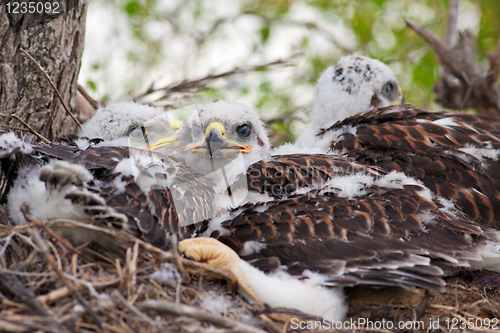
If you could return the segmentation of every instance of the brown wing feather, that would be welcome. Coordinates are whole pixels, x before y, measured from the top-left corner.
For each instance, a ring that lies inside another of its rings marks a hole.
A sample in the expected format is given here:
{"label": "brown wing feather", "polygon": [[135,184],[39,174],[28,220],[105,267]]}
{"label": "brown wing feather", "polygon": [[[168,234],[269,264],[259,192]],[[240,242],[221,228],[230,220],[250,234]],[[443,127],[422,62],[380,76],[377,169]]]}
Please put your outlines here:
{"label": "brown wing feather", "polygon": [[438,195],[453,201],[466,218],[482,224],[500,228],[500,203],[498,195],[500,191],[500,164],[496,161],[487,158],[481,161],[460,151],[452,150],[444,151],[440,149],[433,148],[424,151],[420,151],[409,154],[399,150],[368,150],[352,151],[345,154],[359,163],[375,166],[388,170],[396,170],[419,179],[430,189]]}
{"label": "brown wing feather", "polygon": [[279,198],[292,195],[299,189],[305,187],[318,187],[322,185],[331,178],[362,173],[374,175],[380,174],[375,168],[355,163],[350,159],[332,155],[312,154],[295,154],[293,155],[276,155],[265,161],[259,161],[249,166],[247,173],[247,180],[249,190],[267,194],[274,197]]}
{"label": "brown wing feather", "polygon": [[[172,157],[157,155],[151,152],[128,147],[92,146],[84,150],[80,150],[77,145],[56,143],[48,145],[34,145],[34,151],[29,154],[23,153],[18,149],[8,152],[0,153],[0,159],[2,175],[1,179],[6,179],[2,184],[2,199],[4,199],[21,165],[37,164],[42,165],[47,163],[51,159],[62,160],[81,165],[91,172],[94,177],[92,181],[86,184],[74,184],[82,189],[87,189],[105,200],[107,207],[111,207],[114,212],[124,214],[127,218],[127,223],[117,226],[157,246],[165,248],[168,244],[165,235],[171,233],[176,234],[181,238],[190,236],[197,226],[183,222],[182,218],[187,217],[193,221],[202,221],[213,215],[212,210],[212,203],[214,195],[212,182],[183,164],[178,160]],[[138,179],[131,175],[123,175],[115,171],[116,166],[122,161],[133,156],[156,157],[142,169],[137,177],[148,177],[160,180],[170,180],[171,186],[164,188],[153,187],[145,194],[137,183]],[[90,215],[94,211],[99,214],[103,211],[98,206],[86,210]],[[67,198],[76,201],[81,199],[76,193]],[[114,181],[120,181],[123,186],[123,190],[115,186]],[[120,221],[112,220],[116,224]]]}
{"label": "brown wing feather", "polygon": [[[371,187],[364,196],[353,198],[340,198],[331,193],[316,194],[318,192],[293,196],[285,200],[246,205],[235,217],[222,223],[227,233],[212,235],[231,247],[245,259],[263,269],[275,268],[283,264],[291,274],[301,274],[307,269],[329,275],[332,283],[340,285],[369,284],[407,286],[417,286],[433,289],[441,289],[444,285],[438,276],[443,272],[430,264],[428,258],[445,259],[450,258],[467,259],[475,241],[483,241],[482,229],[466,221],[452,217],[441,211],[442,207],[419,196],[415,187],[396,189]],[[260,244],[255,251],[249,251],[248,242]]]}
{"label": "brown wing feather", "polygon": [[[459,148],[468,145],[484,147],[488,141],[493,147],[500,148],[500,118],[484,115],[444,112],[431,112],[419,109],[407,104],[400,106],[392,106],[374,110],[351,117],[337,123],[327,129],[321,131],[317,136],[322,137],[325,133],[341,129],[346,126],[355,126],[355,134],[346,132],[339,134],[338,139],[331,143],[331,148],[343,152],[362,149],[400,149],[408,152],[427,149],[431,147],[452,148]],[[446,126],[434,122],[446,119],[453,121],[454,125]]]}
{"label": "brown wing feather", "polygon": [[[168,244],[164,234],[175,234],[181,238],[189,237],[195,229],[194,223],[184,223],[186,218],[195,222],[203,221],[212,215],[213,187],[211,180],[194,171],[173,157],[161,156],[148,151],[126,147],[92,147],[73,156],[70,161],[84,166],[91,171],[95,178],[92,189],[106,200],[106,204],[127,216],[129,225],[123,226],[128,231],[159,247],[165,248]],[[137,158],[153,156],[162,158],[153,161],[139,172],[141,173],[135,177],[149,177],[153,180],[165,180],[170,181],[171,185],[165,188],[154,186],[146,194],[137,184],[138,178],[128,175],[122,175],[114,171],[117,164],[124,159],[133,155]],[[121,191],[110,183],[117,177],[125,184],[125,191]]]}
{"label": "brown wing feather", "polygon": [[[429,112],[407,105],[373,110],[347,119],[322,132],[339,131],[338,140],[331,143],[331,148],[342,152],[345,157],[351,158],[361,164],[380,168],[387,171],[396,170],[421,180],[427,187],[442,197],[452,200],[456,207],[463,213],[464,217],[482,224],[500,228],[500,168],[500,161],[486,157],[479,159],[457,149],[468,147],[500,149],[500,118],[482,115],[446,112]],[[341,131],[346,126],[353,126],[355,130]]]}

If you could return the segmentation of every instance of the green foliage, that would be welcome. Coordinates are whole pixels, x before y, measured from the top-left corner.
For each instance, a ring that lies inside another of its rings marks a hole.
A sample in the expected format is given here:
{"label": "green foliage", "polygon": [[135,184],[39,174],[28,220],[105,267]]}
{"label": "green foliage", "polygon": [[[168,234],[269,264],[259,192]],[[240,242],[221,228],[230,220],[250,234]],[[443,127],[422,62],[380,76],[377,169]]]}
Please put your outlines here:
{"label": "green foliage", "polygon": [[[296,52],[301,55],[292,75],[284,80],[273,76],[275,71],[260,67],[254,77],[238,88],[227,92],[222,79],[194,94],[194,100],[203,100],[223,97],[248,100],[268,118],[278,119],[270,124],[277,137],[276,144],[294,138],[296,127],[293,120],[277,117],[295,110],[310,108],[312,103],[305,104],[297,92],[299,87],[308,92],[312,92],[316,81],[323,70],[344,55],[355,52],[379,59],[391,67],[400,81],[407,101],[419,106],[436,110],[440,108],[434,101],[432,88],[437,77],[438,66],[435,55],[425,42],[406,26],[402,18],[406,17],[428,28],[442,38],[444,37],[449,0],[371,0],[363,1],[341,0],[232,0],[226,4],[236,5],[236,11],[221,11],[216,0],[208,1],[197,0],[172,2],[168,7],[161,4],[172,0],[92,0],[97,1],[111,1],[127,15],[137,43],[146,47],[147,52],[131,52],[128,59],[134,63],[146,62],[151,67],[165,57],[169,39],[153,38],[147,32],[148,23],[165,22],[179,39],[192,40],[195,48],[192,53],[202,60],[208,47],[221,39],[225,31],[242,35],[242,42],[252,40],[248,60],[252,65],[260,63],[254,59],[268,59],[274,49],[289,49],[289,56]],[[500,0],[463,0],[459,18],[459,28],[472,28],[477,35],[477,57],[479,62],[486,64],[488,52],[494,52],[500,33]],[[189,68],[192,58],[185,58],[186,63],[178,64],[178,68]],[[222,53],[240,46],[231,44],[221,49]],[[244,20],[252,20],[252,24],[238,30]],[[223,71],[209,65],[212,74]],[[295,41],[284,44],[295,35],[301,35]],[[201,75],[184,78],[197,80]],[[88,84],[94,91],[96,86],[93,82]],[[248,63],[239,63],[240,68]],[[188,101],[193,102],[192,93]],[[184,100],[179,97],[176,102]]]}
{"label": "green foliage", "polygon": [[91,90],[95,92],[96,90],[97,92],[97,86],[95,82],[91,80],[87,80],[86,85],[87,83],[87,85]]}

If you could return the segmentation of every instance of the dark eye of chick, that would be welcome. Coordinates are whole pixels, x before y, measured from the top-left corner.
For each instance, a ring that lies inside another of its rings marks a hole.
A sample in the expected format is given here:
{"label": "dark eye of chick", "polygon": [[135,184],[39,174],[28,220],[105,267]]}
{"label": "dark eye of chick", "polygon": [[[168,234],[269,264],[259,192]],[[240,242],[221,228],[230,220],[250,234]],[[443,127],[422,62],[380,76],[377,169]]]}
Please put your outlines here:
{"label": "dark eye of chick", "polygon": [[196,124],[194,126],[193,124],[192,131],[192,135],[196,138],[200,136],[201,136],[202,133],[202,129],[200,125]]}
{"label": "dark eye of chick", "polygon": [[238,135],[242,138],[246,138],[250,136],[251,132],[251,128],[250,124],[241,124],[243,125],[239,125],[236,130]]}
{"label": "dark eye of chick", "polygon": [[146,135],[146,130],[144,126],[140,125],[135,127],[130,130],[129,135],[132,139],[139,140],[143,140]]}
{"label": "dark eye of chick", "polygon": [[394,84],[390,82],[388,82],[384,87],[384,91],[386,95],[389,95],[394,88]]}

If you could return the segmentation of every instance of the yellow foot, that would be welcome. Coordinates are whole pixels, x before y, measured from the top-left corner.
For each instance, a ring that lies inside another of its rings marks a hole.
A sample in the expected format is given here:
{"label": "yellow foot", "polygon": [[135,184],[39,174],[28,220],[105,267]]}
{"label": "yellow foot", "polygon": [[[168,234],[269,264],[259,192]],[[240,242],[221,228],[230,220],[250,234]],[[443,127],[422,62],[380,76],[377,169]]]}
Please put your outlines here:
{"label": "yellow foot", "polygon": [[241,270],[241,265],[246,264],[237,254],[233,249],[213,238],[202,237],[196,238],[182,240],[178,245],[179,252],[190,259],[230,270],[234,275],[238,282],[239,291],[240,290],[248,297],[254,300],[259,307],[264,307],[263,303],[252,288],[251,288]]}

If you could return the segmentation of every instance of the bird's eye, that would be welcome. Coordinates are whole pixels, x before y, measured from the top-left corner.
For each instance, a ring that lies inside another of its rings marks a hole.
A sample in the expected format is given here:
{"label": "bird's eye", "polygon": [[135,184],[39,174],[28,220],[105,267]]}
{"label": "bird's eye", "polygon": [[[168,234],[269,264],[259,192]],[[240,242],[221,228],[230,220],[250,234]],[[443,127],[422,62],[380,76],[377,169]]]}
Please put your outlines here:
{"label": "bird's eye", "polygon": [[244,138],[248,137],[251,133],[251,128],[250,124],[241,124],[243,125],[239,125],[236,130],[238,135],[242,138]]}
{"label": "bird's eye", "polygon": [[140,125],[133,128],[131,129],[129,133],[129,135],[132,139],[139,140],[143,140],[146,135],[146,130],[144,126]]}
{"label": "bird's eye", "polygon": [[193,125],[192,129],[192,133],[195,138],[200,137],[202,133],[202,129],[200,125],[196,124],[194,125]]}
{"label": "bird's eye", "polygon": [[391,92],[394,88],[394,84],[392,82],[388,82],[384,87],[384,91],[386,95],[390,94]]}
{"label": "bird's eye", "polygon": [[181,125],[176,125],[178,126],[172,126],[172,130],[176,133],[181,132],[179,131],[183,128],[182,127]]}

